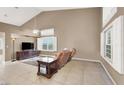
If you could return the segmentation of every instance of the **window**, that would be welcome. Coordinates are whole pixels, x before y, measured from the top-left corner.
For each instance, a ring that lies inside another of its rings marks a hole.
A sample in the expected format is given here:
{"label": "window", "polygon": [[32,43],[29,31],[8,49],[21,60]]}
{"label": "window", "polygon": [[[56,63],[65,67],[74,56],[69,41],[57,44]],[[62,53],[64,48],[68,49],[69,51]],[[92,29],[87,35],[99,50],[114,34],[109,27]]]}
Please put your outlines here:
{"label": "window", "polygon": [[41,33],[41,38],[38,38],[37,41],[37,46],[38,50],[45,51],[57,51],[57,38],[58,37],[54,36],[54,29],[44,29],[46,30],[42,30]]}
{"label": "window", "polygon": [[2,39],[0,37],[0,49],[2,49]]}
{"label": "window", "polygon": [[105,57],[109,58],[110,60],[112,56],[112,54],[111,56],[112,52],[111,41],[111,32],[112,28],[109,28],[105,33]]}
{"label": "window", "polygon": [[124,25],[123,27],[124,20],[124,16],[120,16],[117,18],[106,27],[101,33],[101,55],[105,60],[105,61],[111,65],[111,68],[112,66],[114,70],[115,69],[118,73],[123,74],[124,74]]}
{"label": "window", "polygon": [[50,28],[52,29],[48,29],[42,30],[40,34],[42,35],[40,36],[54,36],[54,28]]}

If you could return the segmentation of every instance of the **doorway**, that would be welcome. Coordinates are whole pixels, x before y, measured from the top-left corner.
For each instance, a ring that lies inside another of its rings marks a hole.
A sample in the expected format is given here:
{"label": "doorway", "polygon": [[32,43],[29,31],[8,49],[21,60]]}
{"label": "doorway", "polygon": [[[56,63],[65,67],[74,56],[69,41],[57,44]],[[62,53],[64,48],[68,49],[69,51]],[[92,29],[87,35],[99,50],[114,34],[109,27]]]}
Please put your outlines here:
{"label": "doorway", "polygon": [[0,32],[0,64],[6,63],[5,62],[5,33],[4,32]]}

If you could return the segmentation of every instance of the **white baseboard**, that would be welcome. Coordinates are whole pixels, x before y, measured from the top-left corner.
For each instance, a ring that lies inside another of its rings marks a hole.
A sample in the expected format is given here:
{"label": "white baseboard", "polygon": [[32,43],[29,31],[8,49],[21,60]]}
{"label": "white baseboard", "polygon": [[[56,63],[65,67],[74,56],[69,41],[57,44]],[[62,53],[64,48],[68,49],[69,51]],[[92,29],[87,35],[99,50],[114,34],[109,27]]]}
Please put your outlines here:
{"label": "white baseboard", "polygon": [[100,61],[101,64],[107,74],[113,83],[114,85],[118,85],[117,84],[108,71],[102,62]]}
{"label": "white baseboard", "polygon": [[71,59],[73,60],[77,60],[84,61],[97,62],[101,62],[98,60],[88,59],[82,58],[78,58],[74,57],[74,58]]}
{"label": "white baseboard", "polygon": [[108,76],[111,80],[114,85],[118,85],[117,84],[108,71],[102,62],[99,60],[88,59],[82,58],[78,58],[74,57],[76,58],[72,58],[72,60],[78,60],[83,61],[96,62],[100,63],[107,74]]}

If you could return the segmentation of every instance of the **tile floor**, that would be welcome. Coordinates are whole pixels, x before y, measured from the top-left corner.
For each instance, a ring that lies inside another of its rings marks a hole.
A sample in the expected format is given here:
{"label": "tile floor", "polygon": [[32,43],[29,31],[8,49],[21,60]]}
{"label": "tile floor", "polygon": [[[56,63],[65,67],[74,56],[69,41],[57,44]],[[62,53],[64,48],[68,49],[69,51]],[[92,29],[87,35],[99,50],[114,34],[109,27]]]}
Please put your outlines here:
{"label": "tile floor", "polygon": [[113,84],[107,75],[102,67],[99,63],[84,61],[72,61],[67,64],[61,69],[50,79],[48,79],[42,76],[37,76],[37,66],[29,65],[30,64],[25,64],[21,62],[10,63],[5,65],[0,66],[0,84],[6,85],[31,85],[29,84],[38,85],[36,84],[41,85],[106,85]]}

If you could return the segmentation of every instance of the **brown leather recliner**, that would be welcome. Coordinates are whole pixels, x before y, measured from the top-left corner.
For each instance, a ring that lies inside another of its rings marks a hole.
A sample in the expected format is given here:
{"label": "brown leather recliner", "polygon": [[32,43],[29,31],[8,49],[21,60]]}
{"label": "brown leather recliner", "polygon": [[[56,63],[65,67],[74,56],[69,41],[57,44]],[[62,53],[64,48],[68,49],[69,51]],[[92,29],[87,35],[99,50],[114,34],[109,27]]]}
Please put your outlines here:
{"label": "brown leather recliner", "polygon": [[70,60],[71,62],[72,56],[73,58],[76,53],[76,49],[74,47],[71,51],[71,53],[68,59],[68,63]]}
{"label": "brown leather recliner", "polygon": [[63,67],[68,61],[69,57],[70,57],[71,53],[69,50],[65,50],[61,51],[57,56],[58,58],[57,65],[58,67],[57,68],[59,69]]}

